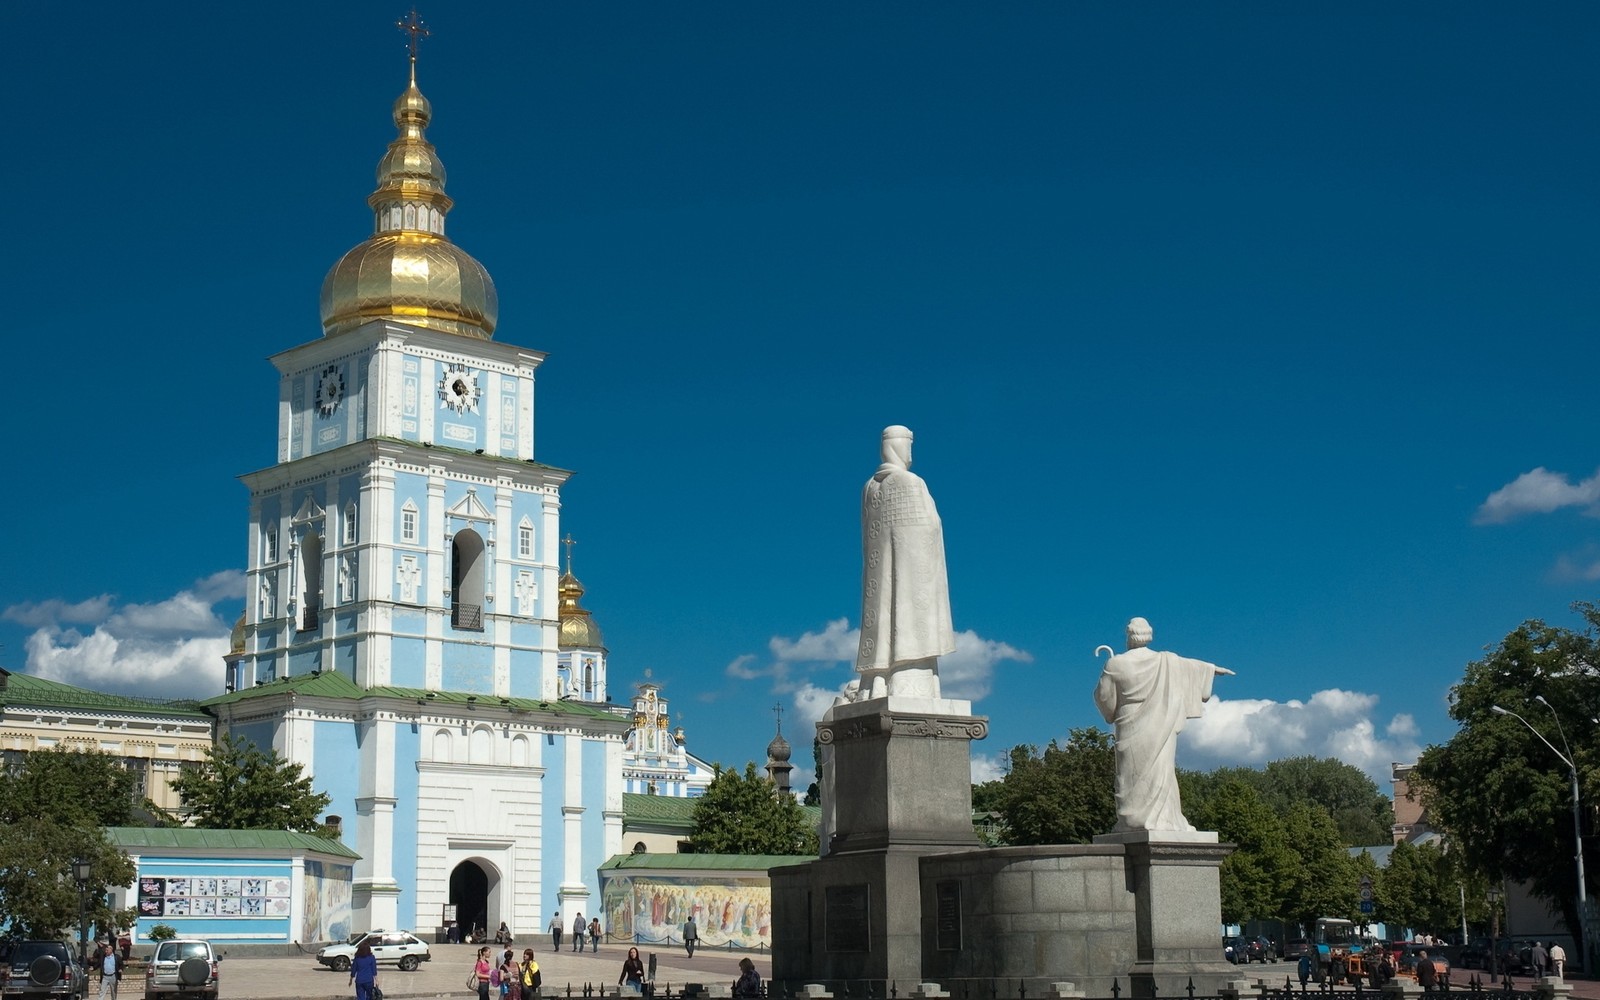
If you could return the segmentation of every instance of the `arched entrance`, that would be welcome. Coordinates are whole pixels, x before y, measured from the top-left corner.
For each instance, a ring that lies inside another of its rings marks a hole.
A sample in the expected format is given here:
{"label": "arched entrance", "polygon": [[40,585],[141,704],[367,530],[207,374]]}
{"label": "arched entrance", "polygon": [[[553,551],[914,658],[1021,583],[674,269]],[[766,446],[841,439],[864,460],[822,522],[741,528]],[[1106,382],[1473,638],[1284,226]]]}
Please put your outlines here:
{"label": "arched entrance", "polygon": [[456,919],[464,942],[469,935],[477,934],[480,928],[492,935],[493,931],[498,925],[498,919],[491,923],[489,910],[490,898],[490,874],[479,862],[469,860],[459,863],[451,873],[449,887],[449,902],[456,907]]}

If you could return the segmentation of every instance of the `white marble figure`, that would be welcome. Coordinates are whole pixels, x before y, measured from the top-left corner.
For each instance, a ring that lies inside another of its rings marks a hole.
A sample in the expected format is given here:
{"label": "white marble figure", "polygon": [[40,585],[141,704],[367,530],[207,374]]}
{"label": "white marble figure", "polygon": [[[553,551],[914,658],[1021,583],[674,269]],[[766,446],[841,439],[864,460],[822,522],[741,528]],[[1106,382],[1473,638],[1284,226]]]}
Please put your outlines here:
{"label": "white marble figure", "polygon": [[864,487],[862,505],[863,553],[863,602],[857,670],[861,672],[861,697],[872,698],[896,695],[940,699],[936,659],[955,650],[941,522],[924,480],[910,472],[912,432],[898,424],[883,430],[881,447],[882,465]]}
{"label": "white marble figure", "polygon": [[1176,739],[1187,719],[1201,716],[1204,702],[1210,699],[1215,675],[1234,675],[1231,670],[1202,661],[1148,648],[1154,632],[1146,619],[1136,616],[1127,625],[1127,651],[1109,657],[1094,692],[1095,702],[1105,720],[1114,725],[1115,737],[1117,822],[1112,832],[1145,831],[1193,832],[1194,828],[1183,816],[1175,770]]}

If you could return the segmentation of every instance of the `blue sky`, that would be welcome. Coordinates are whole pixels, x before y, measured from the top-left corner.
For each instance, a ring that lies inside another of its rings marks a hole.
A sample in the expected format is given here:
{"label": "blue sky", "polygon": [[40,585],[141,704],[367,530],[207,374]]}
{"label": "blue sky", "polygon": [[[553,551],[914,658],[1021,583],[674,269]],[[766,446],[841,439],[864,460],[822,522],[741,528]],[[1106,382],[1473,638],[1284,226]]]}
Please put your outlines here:
{"label": "blue sky", "polygon": [[[419,75],[449,178],[451,237],[490,269],[501,293],[500,340],[551,352],[538,384],[538,458],[577,471],[564,494],[563,525],[610,649],[615,697],[652,671],[701,756],[736,763],[761,755],[779,702],[792,740],[847,678],[859,600],[858,497],[886,423],[905,423],[944,520],[959,651],[944,672],[992,721],[987,758],[1099,721],[1090,700],[1097,643],[1116,644],[1130,615],[1152,620],[1158,645],[1236,669],[1184,741],[1183,764],[1254,763],[1293,753],[1337,754],[1374,774],[1451,734],[1446,694],[1467,661],[1530,616],[1577,625],[1567,606],[1600,590],[1600,452],[1595,433],[1600,209],[1600,9],[1592,4],[765,4],[457,3],[430,10]],[[405,76],[402,6],[366,1],[253,8],[178,2],[117,17],[45,2],[8,9],[9,346],[12,486],[0,501],[9,571],[0,576],[0,665],[136,694],[205,694],[221,687],[220,653],[240,603],[247,494],[235,477],[273,462],[277,378],[266,356],[320,336],[316,300],[323,273],[371,229],[365,202]]]}

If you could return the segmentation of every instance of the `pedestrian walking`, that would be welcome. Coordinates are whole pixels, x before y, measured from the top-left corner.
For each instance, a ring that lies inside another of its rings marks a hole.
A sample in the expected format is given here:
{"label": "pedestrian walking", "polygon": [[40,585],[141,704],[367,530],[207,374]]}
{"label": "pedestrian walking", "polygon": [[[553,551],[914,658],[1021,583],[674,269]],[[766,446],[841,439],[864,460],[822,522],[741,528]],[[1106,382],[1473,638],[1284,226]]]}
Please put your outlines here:
{"label": "pedestrian walking", "polygon": [[563,933],[563,927],[559,911],[553,914],[552,920],[548,928],[552,936],[553,946],[553,950],[559,952]]}
{"label": "pedestrian walking", "polygon": [[1312,965],[1310,957],[1308,953],[1302,953],[1298,962],[1298,978],[1303,990],[1304,990],[1310,978],[1312,970]]}
{"label": "pedestrian walking", "polygon": [[1535,977],[1541,978],[1549,973],[1549,953],[1541,942],[1535,941],[1530,950],[1530,958]]}
{"label": "pedestrian walking", "polygon": [[576,916],[571,929],[573,937],[573,952],[579,952],[583,951],[583,940],[587,925],[580,911]]}
{"label": "pedestrian walking", "polygon": [[478,1000],[490,1000],[489,992],[493,973],[493,968],[490,961],[490,948],[486,945],[479,948],[471,977],[469,981],[474,983],[477,991]]}
{"label": "pedestrian walking", "polygon": [[682,931],[687,955],[691,959],[698,944],[698,933],[694,917],[691,915],[684,923]]}
{"label": "pedestrian walking", "polygon": [[1566,954],[1560,943],[1552,942],[1548,954],[1556,977],[1564,979],[1564,971],[1566,959]]}
{"label": "pedestrian walking", "polygon": [[645,972],[637,947],[630,947],[619,978],[618,985],[627,989],[635,995],[642,994],[643,990]]}
{"label": "pedestrian walking", "polygon": [[1425,950],[1417,952],[1416,969],[1418,984],[1424,991],[1433,991],[1437,985],[1437,969],[1433,961]]}
{"label": "pedestrian walking", "polygon": [[600,922],[597,916],[591,919],[588,930],[591,943],[591,952],[597,953],[602,930]]}
{"label": "pedestrian walking", "polygon": [[105,1000],[116,997],[118,978],[118,961],[114,948],[108,943],[100,954],[100,962],[101,976],[99,992],[99,1000]]}
{"label": "pedestrian walking", "polygon": [[377,961],[370,944],[367,940],[363,940],[358,947],[350,966],[349,980],[346,986],[353,986],[355,1000],[372,1000],[373,994],[377,979]]}

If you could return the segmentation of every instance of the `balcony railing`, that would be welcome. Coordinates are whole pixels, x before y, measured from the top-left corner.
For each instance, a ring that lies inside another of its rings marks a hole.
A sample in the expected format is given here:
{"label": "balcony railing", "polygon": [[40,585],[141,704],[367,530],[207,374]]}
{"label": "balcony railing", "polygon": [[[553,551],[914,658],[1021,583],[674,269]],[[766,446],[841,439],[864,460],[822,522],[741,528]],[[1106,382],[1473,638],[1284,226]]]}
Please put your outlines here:
{"label": "balcony railing", "polygon": [[457,603],[452,606],[452,624],[454,628],[461,630],[483,631],[483,618],[481,605]]}

